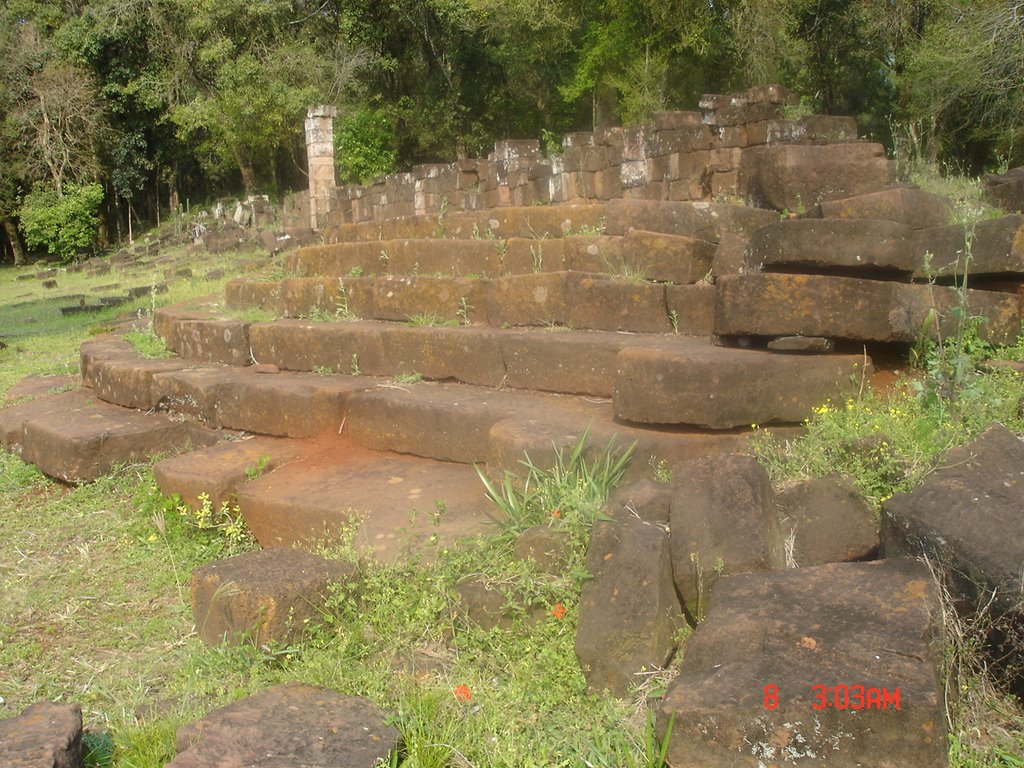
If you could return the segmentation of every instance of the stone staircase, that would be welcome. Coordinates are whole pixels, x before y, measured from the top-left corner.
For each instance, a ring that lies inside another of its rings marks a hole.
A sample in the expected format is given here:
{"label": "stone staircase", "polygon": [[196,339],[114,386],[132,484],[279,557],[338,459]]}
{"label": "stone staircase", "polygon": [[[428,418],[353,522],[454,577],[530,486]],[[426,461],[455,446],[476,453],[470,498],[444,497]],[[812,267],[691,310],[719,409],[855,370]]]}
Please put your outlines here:
{"label": "stone staircase", "polygon": [[[671,765],[718,764],[757,744],[750,766],[783,754],[812,761],[850,738],[836,765],[945,765],[945,739],[931,646],[934,597],[927,572],[895,558],[875,563],[833,563],[837,556],[815,551],[806,568],[783,569],[778,512],[767,475],[742,452],[753,424],[791,432],[821,404],[853,396],[870,386],[873,354],[901,350],[924,334],[946,334],[963,310],[986,319],[978,333],[995,341],[1011,341],[1020,331],[1024,217],[1008,216],[966,230],[950,223],[950,204],[918,189],[891,186],[885,165],[865,143],[785,145],[770,121],[764,144],[736,147],[737,163],[690,180],[663,176],[685,164],[678,148],[648,161],[619,146],[620,163],[606,168],[615,136],[566,139],[573,165],[544,188],[530,170],[503,159],[494,167],[518,184],[460,191],[458,210],[445,210],[442,183],[464,185],[465,168],[385,179],[368,190],[352,189],[318,244],[287,254],[283,276],[230,281],[221,296],[156,311],[152,327],[177,357],[145,360],[115,334],[81,345],[81,386],[55,395],[25,387],[26,400],[0,411],[0,443],[64,482],[88,482],[120,462],[162,454],[154,469],[160,488],[194,506],[235,504],[268,556],[340,537],[383,560],[430,557],[456,539],[485,531],[495,519],[479,476],[519,471],[524,455],[541,467],[586,435],[590,452],[635,445],[623,497],[608,504],[613,519],[594,526],[576,650],[593,685],[624,694],[637,665],[662,665],[672,652],[680,609],[700,615],[687,588],[697,553],[709,564],[726,552],[713,610],[688,647],[684,674],[661,703],[658,729],[673,729]],[[833,711],[809,721],[809,691],[850,683],[874,692],[904,689],[908,713],[850,719]],[[569,188],[632,179],[640,163],[646,175],[631,191],[655,197],[559,202]],[[719,143],[757,135],[757,125],[726,119],[734,103],[715,101],[701,132]],[[808,529],[838,546],[863,538],[850,518],[833,524],[811,509]],[[775,210],[719,201],[669,199],[715,189],[717,183]],[[695,128],[662,115],[644,146],[663,146],[667,133]],[[508,205],[543,189],[549,192],[549,205]],[[668,468],[677,470],[672,486],[641,483]],[[419,214],[414,181],[434,181]],[[968,261],[977,291],[948,285],[964,275]],[[814,201],[799,217],[778,209]],[[478,178],[493,181],[493,168],[481,161]]]}
{"label": "stone staircase", "polygon": [[[360,540],[385,557],[483,530],[489,513],[475,466],[495,477],[518,470],[525,454],[542,463],[586,434],[592,448],[637,445],[628,480],[652,476],[656,469],[711,454],[742,451],[751,425],[798,425],[819,404],[861,391],[873,371],[865,343],[913,341],[932,310],[956,303],[956,290],[910,281],[920,261],[913,238],[948,217],[948,209],[919,191],[896,188],[831,203],[798,220],[734,203],[624,200],[597,203],[518,207],[337,225],[324,232],[324,244],[291,252],[280,279],[230,281],[222,298],[157,310],[152,325],[177,358],[143,360],[119,337],[100,337],[82,345],[82,388],[0,411],[1,440],[49,474],[68,482],[90,481],[119,461],[192,449],[156,465],[161,489],[197,505],[200,492],[237,505],[262,546],[292,545],[361,526]],[[971,291],[972,305],[988,317],[985,333],[1007,339],[1019,325],[1019,299],[1006,291]],[[279,319],[255,322],[239,318],[255,310]],[[864,209],[890,220],[857,217]],[[250,478],[262,459],[262,477]]]}

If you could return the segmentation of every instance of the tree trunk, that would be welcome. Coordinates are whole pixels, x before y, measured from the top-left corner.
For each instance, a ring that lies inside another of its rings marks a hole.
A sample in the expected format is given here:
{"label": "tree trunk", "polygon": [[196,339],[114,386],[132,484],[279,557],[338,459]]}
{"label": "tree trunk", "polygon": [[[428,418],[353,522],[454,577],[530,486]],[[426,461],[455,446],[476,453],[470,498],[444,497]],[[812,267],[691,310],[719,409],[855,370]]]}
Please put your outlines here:
{"label": "tree trunk", "polygon": [[593,129],[611,127],[618,124],[617,112],[618,108],[618,91],[612,86],[600,84],[595,87],[593,98]]}
{"label": "tree trunk", "polygon": [[242,181],[246,196],[253,195],[256,187],[256,178],[255,171],[252,164],[244,160],[240,162],[240,169]]}
{"label": "tree trunk", "polygon": [[235,151],[236,163],[238,164],[244,189],[246,196],[254,194],[256,189],[257,183],[255,170],[252,163],[243,151]]}
{"label": "tree trunk", "polygon": [[3,218],[3,225],[4,231],[11,244],[14,260],[14,265],[19,266],[24,263],[26,256],[16,224],[11,218]]}

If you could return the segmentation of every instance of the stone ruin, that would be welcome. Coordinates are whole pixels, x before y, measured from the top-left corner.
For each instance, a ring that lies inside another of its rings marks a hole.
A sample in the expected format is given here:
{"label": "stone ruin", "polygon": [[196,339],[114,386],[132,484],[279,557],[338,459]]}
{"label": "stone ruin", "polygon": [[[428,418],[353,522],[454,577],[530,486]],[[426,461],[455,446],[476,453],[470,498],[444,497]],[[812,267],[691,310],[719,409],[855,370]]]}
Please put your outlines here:
{"label": "stone ruin", "polygon": [[[196,625],[207,642],[233,641],[255,630],[261,638],[292,640],[284,615],[317,602],[329,583],[359,576],[296,550],[351,523],[346,508],[362,511],[355,544],[379,559],[398,560],[485,530],[489,508],[473,465],[495,477],[518,469],[524,451],[540,466],[587,433],[593,450],[635,443],[635,459],[593,531],[575,649],[592,687],[625,696],[639,671],[668,663],[682,622],[701,620],[687,644],[681,673],[658,705],[658,732],[670,735],[669,765],[945,766],[947,747],[937,651],[941,614],[931,573],[911,556],[926,554],[1008,597],[999,610],[1015,612],[1014,573],[1021,562],[1024,444],[999,426],[948,456],[921,488],[886,503],[880,523],[841,477],[823,478],[778,493],[744,449],[753,424],[790,436],[819,405],[857,395],[876,374],[871,354],[950,330],[969,242],[971,312],[987,317],[981,333],[995,342],[1014,341],[1021,328],[1024,216],[1009,215],[966,230],[952,222],[949,201],[893,181],[881,146],[858,140],[851,118],[784,117],[793,95],[774,85],[702,100],[700,112],[659,113],[650,125],[566,136],[561,155],[543,157],[536,142],[499,142],[487,159],[416,168],[361,187],[335,187],[326,169],[290,209],[292,227],[319,229],[322,242],[287,254],[283,280],[230,280],[224,296],[229,309],[269,309],[280,319],[249,323],[202,304],[158,309],[153,327],[178,357],[145,361],[115,334],[82,344],[80,387],[50,396],[26,383],[25,401],[0,410],[0,443],[63,482],[89,482],[118,462],[179,449],[154,467],[160,488],[192,505],[235,503],[264,550],[202,567],[192,577]],[[230,708],[180,732],[176,766],[214,765],[237,727],[297,696],[315,713],[330,692],[273,688],[243,712]],[[502,602],[467,580],[458,590],[466,618],[491,625],[506,619]],[[559,537],[531,529],[516,551],[557,569]],[[324,156],[329,109],[310,112],[310,161]],[[437,522],[407,514],[440,501],[446,510]],[[353,704],[366,728],[379,727],[379,714]]]}

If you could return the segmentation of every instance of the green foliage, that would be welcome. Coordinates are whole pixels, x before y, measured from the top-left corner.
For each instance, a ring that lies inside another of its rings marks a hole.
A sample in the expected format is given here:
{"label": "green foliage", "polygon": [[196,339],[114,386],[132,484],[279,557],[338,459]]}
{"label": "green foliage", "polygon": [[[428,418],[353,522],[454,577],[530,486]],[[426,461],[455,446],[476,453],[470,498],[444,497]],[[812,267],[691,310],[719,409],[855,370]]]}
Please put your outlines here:
{"label": "green foliage", "polygon": [[[209,496],[205,492],[198,495],[199,507],[193,507],[180,501],[176,503],[175,510],[187,524],[193,526],[200,531],[219,534],[223,540],[223,554],[228,556],[252,549],[255,545],[255,539],[246,527],[238,506],[226,501],[222,502],[219,509],[215,509]],[[261,467],[257,466],[258,471],[262,471]],[[248,479],[255,479],[257,474]]]}
{"label": "green foliage", "polygon": [[81,185],[66,184],[61,194],[51,186],[38,186],[25,196],[18,212],[22,231],[29,247],[45,247],[49,252],[65,261],[90,248],[96,243],[99,225],[98,211],[104,195],[102,185],[93,183]]}
{"label": "green foliage", "polygon": [[385,112],[364,106],[351,112],[336,123],[334,131],[335,160],[341,182],[364,184],[375,178],[395,171],[397,156],[392,122]]}
{"label": "green foliage", "polygon": [[405,372],[394,375],[394,380],[396,383],[404,385],[414,384],[423,380],[423,375],[417,372]]}
{"label": "green foliage", "polygon": [[453,327],[459,324],[458,320],[447,320],[442,318],[435,313],[418,313],[408,316],[408,325],[415,327]]}
{"label": "green foliage", "polygon": [[151,327],[145,330],[125,333],[122,338],[130,344],[136,352],[146,358],[152,359],[167,358],[173,356],[165,341],[154,333]]}
{"label": "green foliage", "polygon": [[485,486],[488,498],[496,505],[501,513],[500,522],[509,534],[517,534],[532,526],[548,525],[568,530],[577,538],[588,536],[591,523],[599,517],[601,508],[611,490],[621,479],[633,455],[635,445],[622,450],[609,443],[593,460],[587,457],[588,429],[567,454],[563,449],[555,449],[550,469],[539,466],[527,455],[521,462],[526,474],[522,479],[508,472],[496,486],[478,466],[477,472]]}

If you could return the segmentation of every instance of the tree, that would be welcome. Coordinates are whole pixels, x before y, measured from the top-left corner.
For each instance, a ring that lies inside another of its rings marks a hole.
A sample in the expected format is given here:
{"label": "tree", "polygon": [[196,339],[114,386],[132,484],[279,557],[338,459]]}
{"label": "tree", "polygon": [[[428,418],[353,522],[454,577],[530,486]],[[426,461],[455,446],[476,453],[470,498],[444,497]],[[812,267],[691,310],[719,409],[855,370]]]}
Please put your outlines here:
{"label": "tree", "polygon": [[909,117],[927,122],[946,159],[955,158],[975,169],[985,166],[997,154],[1009,162],[1020,160],[1024,155],[1024,6],[1019,0],[981,0],[973,3],[946,2],[938,8],[919,44],[912,53],[901,84],[906,96]]}
{"label": "tree", "polygon": [[26,195],[18,213],[26,240],[30,247],[45,247],[52,254],[66,261],[93,245],[96,241],[100,222],[97,213],[104,196],[103,187],[96,183],[82,185],[67,183],[61,192],[49,184],[39,185]]}
{"label": "tree", "polygon": [[42,70],[32,75],[28,87],[28,98],[16,111],[15,120],[21,124],[24,133],[29,173],[36,177],[50,177],[59,195],[67,182],[95,179],[100,173],[99,148],[106,126],[102,105],[90,73],[64,63],[48,63]]}

